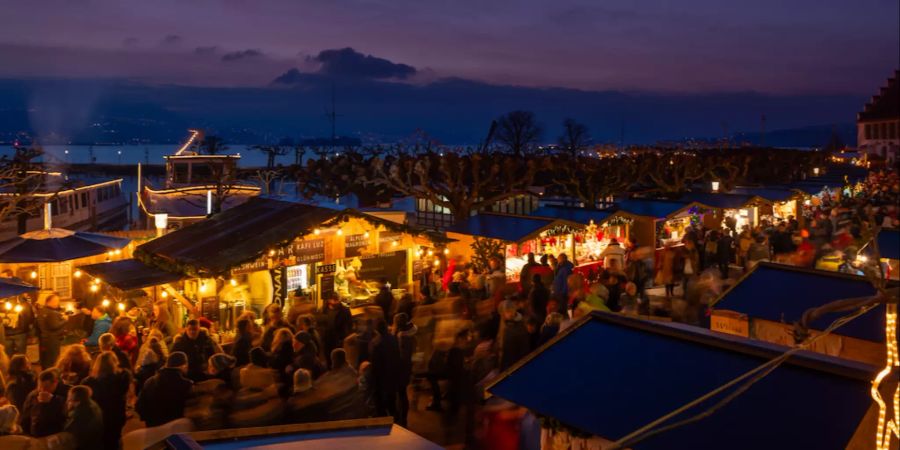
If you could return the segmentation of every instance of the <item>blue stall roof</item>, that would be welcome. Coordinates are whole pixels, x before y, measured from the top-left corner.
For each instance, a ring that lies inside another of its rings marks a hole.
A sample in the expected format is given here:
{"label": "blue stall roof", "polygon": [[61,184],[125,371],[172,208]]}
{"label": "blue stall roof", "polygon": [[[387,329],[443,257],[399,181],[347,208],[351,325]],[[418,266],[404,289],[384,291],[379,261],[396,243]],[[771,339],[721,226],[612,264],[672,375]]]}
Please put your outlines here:
{"label": "blue stall roof", "polygon": [[[799,321],[806,310],[837,300],[871,296],[876,292],[873,286],[863,277],[828,271],[800,268],[779,264],[761,263],[722,294],[714,304],[715,308],[739,312],[753,318],[759,318],[772,321],[791,323]],[[877,342],[885,342],[884,306],[879,306],[843,326],[836,334]],[[815,329],[822,331],[839,315],[827,314],[810,324]]]}
{"label": "blue stall roof", "polygon": [[[619,439],[781,354],[786,348],[766,343],[715,333],[695,327],[646,321],[641,319],[595,312],[504,373],[488,389],[492,394],[578,429],[609,440]],[[627,447],[638,450],[687,449],[698,450],[727,448],[731,450],[783,449],[845,449],[872,403],[869,393],[870,381],[878,369],[863,364],[800,351],[732,402],[705,419],[654,436]],[[679,420],[698,413],[711,404],[701,404],[699,409],[692,409],[672,420]]]}
{"label": "blue stall roof", "polygon": [[878,247],[882,258],[895,259],[900,259],[900,230],[894,229],[882,229],[878,235]]}
{"label": "blue stall roof", "polygon": [[587,225],[592,221],[598,225],[614,214],[612,210],[593,210],[584,208],[550,205],[546,205],[540,207],[531,213],[532,216],[556,219],[562,219],[581,224]]}
{"label": "blue stall roof", "polygon": [[798,195],[797,191],[789,188],[771,187],[738,187],[732,190],[732,193],[736,194],[749,195],[754,196],[773,202],[784,202],[790,200]]}
{"label": "blue stall roof", "polygon": [[508,242],[518,243],[535,237],[543,231],[557,225],[567,225],[580,228],[580,224],[557,219],[499,214],[481,213],[466,220],[457,223],[447,228],[446,232],[456,233],[500,240]]}
{"label": "blue stall roof", "polygon": [[686,202],[695,202],[712,208],[729,209],[737,209],[744,208],[748,205],[761,200],[764,202],[767,201],[754,195],[742,194],[732,194],[705,192],[689,192],[680,199]]}
{"label": "blue stall roof", "polygon": [[679,212],[694,205],[690,202],[675,200],[648,199],[638,198],[628,198],[630,199],[617,200],[615,206],[618,210],[638,216],[651,217],[658,219],[665,219],[670,218]]}

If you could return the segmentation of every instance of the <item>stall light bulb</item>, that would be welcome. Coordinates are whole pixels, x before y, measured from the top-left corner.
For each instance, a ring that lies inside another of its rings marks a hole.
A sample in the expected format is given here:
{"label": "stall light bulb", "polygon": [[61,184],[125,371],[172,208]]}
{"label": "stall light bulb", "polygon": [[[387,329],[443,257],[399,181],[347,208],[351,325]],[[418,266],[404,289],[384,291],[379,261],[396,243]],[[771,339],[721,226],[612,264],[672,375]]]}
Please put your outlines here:
{"label": "stall light bulb", "polygon": [[434,254],[433,250],[428,250],[427,254],[429,257],[434,255]]}
{"label": "stall light bulb", "polygon": [[206,291],[206,285],[203,283],[201,283],[199,287],[199,292],[201,292],[202,293]]}
{"label": "stall light bulb", "polygon": [[342,229],[339,228],[336,233],[339,236],[343,235],[343,233]]}
{"label": "stall light bulb", "polygon": [[435,260],[433,265],[434,265],[435,268],[440,267],[440,260]]}
{"label": "stall light bulb", "polygon": [[99,288],[97,285],[91,285],[89,289],[90,289],[90,291],[94,293],[98,292]]}
{"label": "stall light bulb", "polygon": [[30,276],[31,279],[36,279],[38,275],[36,271],[31,271]]}
{"label": "stall light bulb", "polygon": [[110,301],[109,300],[104,298],[101,302],[101,304],[104,308],[109,306],[110,305]]}
{"label": "stall light bulb", "polygon": [[18,304],[16,304],[14,308],[14,310],[16,313],[20,313],[23,309],[22,305]]}
{"label": "stall light bulb", "polygon": [[11,310],[13,306],[11,302],[7,301],[5,304],[5,308],[7,311]]}
{"label": "stall light bulb", "polygon": [[314,234],[316,235],[320,235],[321,231],[319,228],[315,228],[314,230]]}
{"label": "stall light bulb", "polygon": [[397,242],[396,240],[392,242],[392,246],[394,247],[398,246],[398,240]]}
{"label": "stall light bulb", "polygon": [[268,254],[270,257],[275,255],[276,253],[274,249],[270,250],[269,250]]}
{"label": "stall light bulb", "polygon": [[364,238],[368,239],[370,237],[370,233],[367,231],[365,232],[364,233]]}
{"label": "stall light bulb", "polygon": [[443,252],[445,255],[449,255],[450,253],[450,252],[449,248],[445,248],[443,251]]}
{"label": "stall light bulb", "polygon": [[123,303],[118,303],[117,305],[117,309],[120,311],[124,311],[125,309],[125,304]]}
{"label": "stall light bulb", "polygon": [[237,280],[233,278],[232,277],[229,281],[230,285],[233,286],[237,286]]}
{"label": "stall light bulb", "polygon": [[168,296],[168,295],[167,291],[162,291],[161,294],[161,298],[167,298]]}
{"label": "stall light bulb", "polygon": [[113,250],[109,250],[107,253],[107,256],[112,257],[114,255],[114,251]]}
{"label": "stall light bulb", "polygon": [[804,202],[804,205],[809,206],[811,205],[811,201],[808,199],[807,198]]}
{"label": "stall light bulb", "polygon": [[76,278],[80,278],[82,274],[83,273],[79,270],[75,270],[73,274],[74,277]]}
{"label": "stall light bulb", "polygon": [[115,255],[121,255],[122,252],[121,249],[116,249],[114,252]]}

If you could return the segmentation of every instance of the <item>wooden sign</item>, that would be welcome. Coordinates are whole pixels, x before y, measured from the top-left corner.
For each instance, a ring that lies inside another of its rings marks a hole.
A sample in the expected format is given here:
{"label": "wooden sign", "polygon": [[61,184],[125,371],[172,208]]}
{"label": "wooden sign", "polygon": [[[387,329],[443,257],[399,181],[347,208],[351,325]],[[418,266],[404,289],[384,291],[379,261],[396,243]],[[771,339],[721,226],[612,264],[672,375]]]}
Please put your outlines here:
{"label": "wooden sign", "polygon": [[316,267],[316,273],[321,275],[328,274],[336,272],[336,264],[321,264]]}
{"label": "wooden sign", "polygon": [[306,240],[295,241],[289,248],[290,254],[289,256],[295,256],[297,264],[309,264],[324,261],[325,257],[325,239],[310,239]]}
{"label": "wooden sign", "polygon": [[347,258],[356,256],[360,256],[369,245],[371,239],[365,234],[345,235],[345,257]]}
{"label": "wooden sign", "polygon": [[201,316],[206,318],[213,322],[217,322],[220,320],[219,313],[219,301],[218,297],[207,297],[201,299]]}
{"label": "wooden sign", "polygon": [[407,271],[407,251],[397,251],[395,252],[385,253],[376,255],[366,256],[360,258],[362,265],[359,271],[358,277],[363,280],[377,281],[383,278],[392,283],[393,287],[399,287],[399,283],[405,283]]}
{"label": "wooden sign", "polygon": [[334,275],[323,275],[320,280],[320,298],[324,303],[324,300],[328,298],[335,292],[334,287],[335,289]]}
{"label": "wooden sign", "polygon": [[231,270],[232,275],[236,275],[250,273],[264,270],[268,270],[268,261],[264,258],[242,264],[236,267]]}
{"label": "wooden sign", "polygon": [[379,252],[383,253],[386,252],[390,252],[397,249],[402,240],[402,233],[398,232],[389,232],[385,231],[379,233],[379,243],[378,241]]}
{"label": "wooden sign", "polygon": [[723,311],[715,310],[710,317],[710,330],[744,337],[750,337],[749,326],[749,319],[738,314],[727,311]]}

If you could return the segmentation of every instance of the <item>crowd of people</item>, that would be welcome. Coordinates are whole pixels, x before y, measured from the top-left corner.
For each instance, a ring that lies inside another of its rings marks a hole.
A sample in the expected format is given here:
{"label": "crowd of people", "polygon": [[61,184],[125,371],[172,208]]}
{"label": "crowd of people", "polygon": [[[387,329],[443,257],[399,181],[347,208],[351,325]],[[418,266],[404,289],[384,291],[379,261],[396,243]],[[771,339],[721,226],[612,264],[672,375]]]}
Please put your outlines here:
{"label": "crowd of people", "polygon": [[[416,407],[419,392],[431,393],[426,409],[437,413],[447,433],[463,433],[468,444],[485,448],[510,448],[508,434],[491,428],[514,417],[523,434],[517,445],[535,441],[536,420],[520,409],[485,405],[479,389],[589,311],[669,315],[675,320],[699,324],[704,306],[726,280],[764,260],[821,268],[839,251],[842,256],[832,270],[855,272],[855,256],[872,226],[897,226],[900,183],[895,172],[873,172],[866,182],[839,196],[823,195],[802,206],[802,216],[762,222],[756,227],[739,229],[728,222],[713,230],[693,223],[679,245],[667,245],[662,250],[614,241],[604,254],[605,268],[587,273],[578,272],[566,255],[529,257],[516,285],[507,284],[501,256],[492,257],[485,271],[456,260],[421,277],[415,298],[410,292],[396,299],[386,281],[370,306],[354,313],[333,294],[326,298],[321,310],[311,313],[289,305],[269,304],[259,316],[248,310],[236,319],[236,339],[222,346],[214,337],[216,324],[200,316],[191,317],[182,324],[171,316],[164,301],[143,310],[135,305],[119,312],[100,304],[73,314],[61,310],[59,296],[50,294],[40,306],[19,300],[14,320],[4,319],[0,363],[0,440],[15,435],[42,438],[66,432],[76,449],[120,449],[123,430],[130,421],[152,428],[187,419],[195,429],[222,429],[392,415],[398,424],[407,426],[410,407]],[[76,317],[83,321],[84,338],[63,345]],[[39,349],[36,367],[26,356],[30,336],[36,337]],[[661,287],[663,293],[651,302],[651,291]]]}

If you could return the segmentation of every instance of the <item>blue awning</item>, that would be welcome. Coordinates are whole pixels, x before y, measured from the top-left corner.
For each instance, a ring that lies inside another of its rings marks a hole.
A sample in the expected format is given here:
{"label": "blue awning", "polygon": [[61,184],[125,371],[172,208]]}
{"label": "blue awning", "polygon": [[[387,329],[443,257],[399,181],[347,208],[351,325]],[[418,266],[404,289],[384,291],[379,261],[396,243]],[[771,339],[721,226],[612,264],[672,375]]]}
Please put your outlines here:
{"label": "blue awning", "polygon": [[562,219],[581,224],[588,225],[592,221],[596,224],[600,224],[614,214],[609,210],[594,210],[583,208],[548,205],[540,207],[531,213],[532,216],[549,218],[554,219]]}
{"label": "blue awning", "polygon": [[[602,313],[595,313],[502,375],[489,389],[492,394],[604,439],[617,440],[775,357],[787,348],[716,333],[694,327],[660,323]],[[866,365],[810,353],[800,353],[755,384],[738,398],[709,417],[655,436],[629,447],[637,450],[704,449],[754,450],[763,449],[845,449],[872,402],[869,393],[870,381],[878,369]],[[680,420],[704,410],[708,402],[673,419]]]}
{"label": "blue awning", "polygon": [[184,274],[168,272],[158,268],[147,265],[137,259],[127,259],[118,261],[82,266],[78,268],[94,277],[102,279],[105,283],[124,291],[132,290],[174,282],[184,278]]}
{"label": "blue awning", "polygon": [[[725,292],[715,304],[715,308],[739,312],[753,318],[759,318],[772,321],[790,323],[798,321],[806,310],[837,300],[863,297],[874,295],[876,291],[865,278],[836,272],[798,268],[779,264],[761,263],[729,290]],[[885,315],[883,306],[879,306],[843,326],[836,334],[877,342],[884,342]],[[813,329],[824,330],[838,315],[828,314],[811,323]]]}
{"label": "blue awning", "polygon": [[705,192],[689,192],[680,199],[685,202],[695,202],[712,208],[729,209],[737,209],[744,208],[760,199],[754,195],[740,194],[732,194]]}
{"label": "blue awning", "polygon": [[900,230],[882,229],[878,235],[878,246],[881,257],[895,260],[900,259]]}
{"label": "blue awning", "polygon": [[657,219],[666,219],[687,208],[692,204],[688,202],[677,200],[665,200],[634,198],[615,201],[615,206],[618,210],[639,216],[650,217]]}
{"label": "blue awning", "polygon": [[466,220],[457,223],[446,229],[447,232],[500,240],[508,242],[517,243],[536,237],[539,233],[556,225],[565,224],[578,226],[579,225],[548,218],[515,216],[510,215],[482,213],[471,217]]}
{"label": "blue awning", "polygon": [[17,296],[25,293],[39,290],[38,287],[25,282],[19,278],[14,277],[10,278],[0,278],[0,298],[5,298]]}

